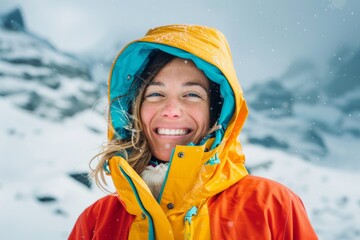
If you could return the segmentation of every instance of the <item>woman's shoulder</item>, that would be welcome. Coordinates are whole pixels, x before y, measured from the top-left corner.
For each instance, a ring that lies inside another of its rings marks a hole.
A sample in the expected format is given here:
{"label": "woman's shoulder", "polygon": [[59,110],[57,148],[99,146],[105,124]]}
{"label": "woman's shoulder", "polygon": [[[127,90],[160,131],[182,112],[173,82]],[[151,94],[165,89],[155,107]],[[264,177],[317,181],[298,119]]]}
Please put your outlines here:
{"label": "woman's shoulder", "polygon": [[266,202],[270,199],[273,201],[277,199],[279,201],[290,200],[296,200],[296,201],[300,200],[296,193],[295,193],[289,188],[283,184],[273,180],[257,176],[251,175],[247,175],[242,179],[232,186],[229,191],[236,195],[240,195],[244,198],[248,197],[250,199],[256,198]]}
{"label": "woman's shoulder", "polygon": [[278,217],[280,222],[281,217],[288,216],[292,211],[294,215],[303,216],[307,216],[304,210],[304,206],[299,196],[287,187],[279,182],[265,178],[252,175],[247,175],[229,188],[213,197],[209,202],[210,207],[217,209],[221,209],[228,213],[227,209],[231,209],[232,212],[245,217],[248,215],[254,216],[258,219],[266,213],[271,214],[269,215]]}
{"label": "woman's shoulder", "polygon": [[84,210],[84,212],[91,212],[95,214],[100,212],[105,211],[109,208],[114,209],[119,209],[119,210],[123,208],[123,206],[118,198],[119,197],[115,194],[109,194],[97,200]]}
{"label": "woman's shoulder", "polygon": [[[125,208],[122,203],[116,195],[111,194],[101,198],[92,204],[84,210],[77,220],[71,233],[69,239],[98,239],[97,237],[104,233],[106,235],[107,231],[112,232],[114,236],[117,236],[123,234],[127,235],[129,227],[134,218],[134,217],[126,212]],[[119,230],[118,226],[123,226],[123,232]],[[116,239],[125,239],[128,237],[120,237]],[[114,221],[115,218],[118,221]],[[93,234],[97,234],[96,236]]]}
{"label": "woman's shoulder", "polygon": [[242,185],[243,186],[245,185],[249,187],[254,186],[260,186],[266,188],[270,187],[271,189],[282,190],[289,190],[289,188],[283,184],[274,180],[262,177],[249,174],[243,178],[238,182],[238,185]]}

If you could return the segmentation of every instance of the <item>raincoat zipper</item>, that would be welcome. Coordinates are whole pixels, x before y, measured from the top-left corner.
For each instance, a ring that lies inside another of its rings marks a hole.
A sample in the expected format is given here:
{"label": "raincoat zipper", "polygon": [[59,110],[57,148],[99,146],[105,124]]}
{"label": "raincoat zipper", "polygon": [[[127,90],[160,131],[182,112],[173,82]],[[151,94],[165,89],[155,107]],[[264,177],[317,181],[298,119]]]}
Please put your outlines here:
{"label": "raincoat zipper", "polygon": [[153,221],[151,216],[142,203],[137,190],[133,182],[127,173],[119,166],[119,168],[122,173],[125,177],[126,179],[129,183],[132,189],[138,203],[141,209],[143,214],[147,217],[149,225],[148,238],[150,240],[155,240],[154,227]]}
{"label": "raincoat zipper", "polygon": [[160,204],[163,193],[168,177],[172,162],[173,157],[175,150],[174,148],[170,157],[170,159],[168,164],[168,168],[163,182],[162,185],[159,195],[157,200],[159,204]]}

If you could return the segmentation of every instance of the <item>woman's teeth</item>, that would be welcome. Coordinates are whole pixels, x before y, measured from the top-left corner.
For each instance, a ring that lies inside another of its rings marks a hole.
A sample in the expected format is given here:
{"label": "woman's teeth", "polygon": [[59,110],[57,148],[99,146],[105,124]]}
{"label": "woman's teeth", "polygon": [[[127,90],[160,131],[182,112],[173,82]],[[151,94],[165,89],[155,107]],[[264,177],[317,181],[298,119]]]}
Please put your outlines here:
{"label": "woman's teeth", "polygon": [[172,136],[177,135],[175,136],[180,135],[186,135],[188,131],[184,129],[172,129],[158,128],[157,131],[158,134],[163,135],[168,135]]}

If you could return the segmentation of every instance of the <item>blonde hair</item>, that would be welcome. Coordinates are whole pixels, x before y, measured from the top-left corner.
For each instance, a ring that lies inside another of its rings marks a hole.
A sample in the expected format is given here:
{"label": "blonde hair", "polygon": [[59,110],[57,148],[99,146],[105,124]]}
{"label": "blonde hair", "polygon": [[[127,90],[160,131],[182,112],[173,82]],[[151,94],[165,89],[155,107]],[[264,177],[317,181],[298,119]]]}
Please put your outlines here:
{"label": "blonde hair", "polygon": [[[125,139],[121,139],[115,138],[107,141],[101,148],[100,152],[93,157],[90,162],[90,167],[92,171],[89,175],[94,178],[97,185],[102,189],[106,190],[105,170],[104,166],[108,160],[114,156],[119,155],[126,159],[132,168],[139,174],[143,171],[148,164],[151,157],[151,153],[149,145],[145,136],[142,130],[142,124],[140,120],[140,112],[141,104],[146,87],[142,86],[138,96],[133,103],[132,110],[133,115],[126,113],[122,114],[128,114],[127,119],[129,120],[128,124],[125,128],[131,129],[131,133],[130,138]],[[95,159],[100,159],[96,165],[93,169],[91,165]],[[108,128],[113,128],[111,124],[109,124]],[[112,129],[114,132],[116,131]]]}
{"label": "blonde hair", "polygon": [[[91,171],[90,176],[94,178],[96,185],[101,189],[108,191],[106,187],[107,185],[105,177],[106,171],[103,166],[114,156],[119,155],[125,159],[136,172],[140,175],[148,164],[152,156],[149,144],[145,135],[140,117],[140,111],[145,91],[150,82],[151,82],[159,71],[176,56],[167,56],[167,60],[162,59],[160,64],[154,69],[150,71],[146,69],[144,71],[146,75],[144,79],[141,75],[138,80],[142,81],[142,83],[136,98],[133,102],[131,110],[132,115],[122,110],[122,114],[127,114],[126,118],[128,121],[126,128],[127,130],[131,130],[130,138],[122,139],[115,138],[107,141],[101,148],[101,151],[91,159],[90,164]],[[205,137],[219,129],[220,127],[216,121],[209,130],[203,137]],[[91,165],[95,159],[99,159],[99,160],[94,169]],[[118,97],[112,101],[116,101],[123,96]],[[109,122],[109,128],[113,128]],[[112,130],[116,133],[114,129]]]}

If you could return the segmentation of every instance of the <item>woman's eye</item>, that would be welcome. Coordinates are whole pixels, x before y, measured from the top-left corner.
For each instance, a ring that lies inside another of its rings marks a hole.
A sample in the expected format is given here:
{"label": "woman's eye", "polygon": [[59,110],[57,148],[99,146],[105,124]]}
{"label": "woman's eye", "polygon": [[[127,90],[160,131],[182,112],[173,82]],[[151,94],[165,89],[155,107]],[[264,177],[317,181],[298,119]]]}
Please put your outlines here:
{"label": "woman's eye", "polygon": [[151,93],[146,95],[146,97],[158,97],[163,96],[159,93],[158,93],[154,92],[156,93]]}
{"label": "woman's eye", "polygon": [[185,96],[189,97],[202,98],[199,94],[195,93],[187,93]]}
{"label": "woman's eye", "polygon": [[144,100],[145,98],[146,100],[152,102],[161,100],[164,95],[158,92],[153,92],[151,93],[145,94]]}

